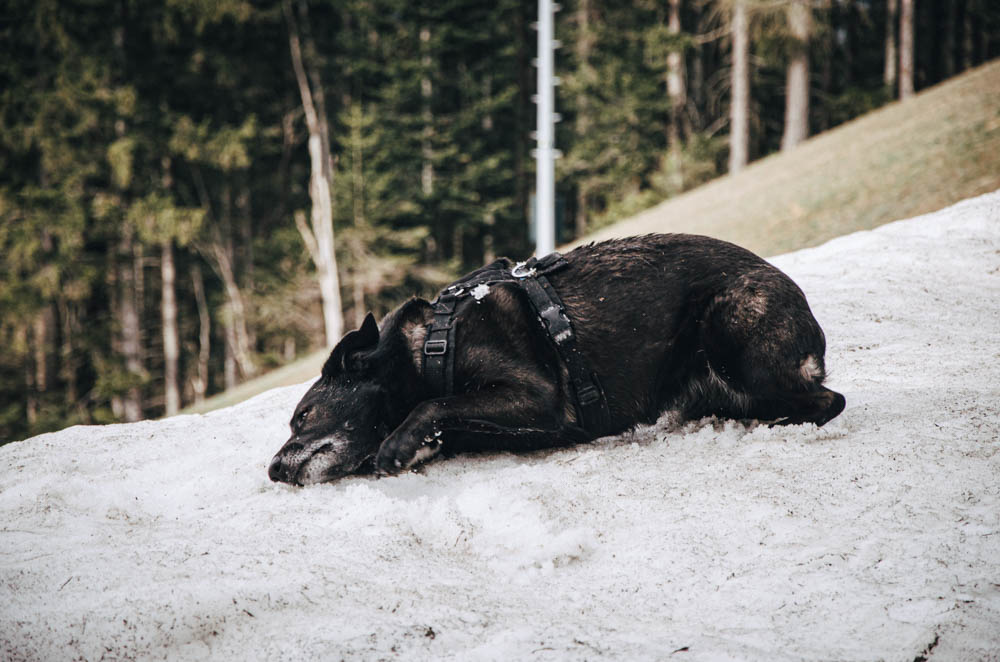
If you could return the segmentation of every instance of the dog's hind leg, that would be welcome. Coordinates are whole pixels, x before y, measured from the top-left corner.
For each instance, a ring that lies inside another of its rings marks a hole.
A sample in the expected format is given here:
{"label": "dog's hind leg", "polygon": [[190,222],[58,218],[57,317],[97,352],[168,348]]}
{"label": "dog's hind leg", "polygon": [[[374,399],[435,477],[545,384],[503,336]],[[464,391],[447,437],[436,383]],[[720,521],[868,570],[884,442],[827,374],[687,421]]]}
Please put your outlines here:
{"label": "dog's hind leg", "polygon": [[787,425],[810,422],[821,426],[843,411],[845,404],[844,396],[821,386],[826,376],[824,363],[825,339],[802,294],[789,280],[772,278],[770,282],[746,282],[716,298],[707,311],[700,338],[709,366],[709,375],[715,377],[740,397],[731,400],[747,417]]}

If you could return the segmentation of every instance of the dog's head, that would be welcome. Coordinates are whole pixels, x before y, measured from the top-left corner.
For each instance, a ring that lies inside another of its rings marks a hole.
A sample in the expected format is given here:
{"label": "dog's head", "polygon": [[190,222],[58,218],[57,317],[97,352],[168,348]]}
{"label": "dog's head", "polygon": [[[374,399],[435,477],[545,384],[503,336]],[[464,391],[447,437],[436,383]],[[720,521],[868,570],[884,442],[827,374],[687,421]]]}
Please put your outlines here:
{"label": "dog's head", "polygon": [[382,441],[405,417],[421,397],[417,370],[425,323],[431,306],[423,299],[412,299],[391,314],[383,324],[382,332],[370,312],[360,328],[349,333],[335,346],[324,366],[320,377],[310,388],[296,407],[290,422],[291,436],[271,461],[268,472],[271,480],[301,485],[330,481],[359,471],[375,456]]}
{"label": "dog's head", "polygon": [[290,422],[291,436],[271,461],[268,473],[272,480],[302,485],[328,481],[354,472],[377,452],[380,442],[388,434],[386,405],[387,388],[378,376],[376,355],[379,341],[379,328],[370,312],[359,330],[349,332],[335,347],[323,368],[321,376],[310,388],[296,407]]}

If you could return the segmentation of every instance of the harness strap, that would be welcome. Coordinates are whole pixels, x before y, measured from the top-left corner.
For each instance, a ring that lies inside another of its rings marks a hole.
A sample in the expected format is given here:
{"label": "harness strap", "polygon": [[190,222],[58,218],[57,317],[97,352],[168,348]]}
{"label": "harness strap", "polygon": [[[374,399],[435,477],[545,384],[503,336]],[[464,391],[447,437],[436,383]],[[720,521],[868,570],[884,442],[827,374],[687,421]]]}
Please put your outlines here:
{"label": "harness strap", "polygon": [[545,274],[567,267],[568,263],[557,251],[540,259],[532,258],[511,268],[508,260],[499,260],[476,271],[446,288],[432,304],[433,318],[428,330],[423,348],[424,358],[424,375],[433,392],[448,396],[454,393],[455,324],[454,316],[458,301],[474,292],[478,286],[502,282],[517,282],[526,292],[540,322],[567,368],[571,384],[571,397],[581,427],[595,435],[609,415],[607,401],[599,380],[577,348],[572,324],[565,312],[561,300]]}
{"label": "harness strap", "polygon": [[453,320],[454,311],[458,300],[457,296],[441,294],[433,304],[433,320],[428,330],[423,348],[424,358],[424,376],[431,384],[434,391],[449,395],[454,392],[454,352],[448,350],[453,349],[455,334]]}
{"label": "harness strap", "polygon": [[580,426],[589,431],[594,432],[599,429],[602,422],[608,419],[608,407],[606,398],[597,375],[590,368],[585,358],[579,353],[571,321],[565,313],[561,300],[548,279],[543,274],[521,280],[525,290],[541,321],[567,368],[571,384],[572,394]]}

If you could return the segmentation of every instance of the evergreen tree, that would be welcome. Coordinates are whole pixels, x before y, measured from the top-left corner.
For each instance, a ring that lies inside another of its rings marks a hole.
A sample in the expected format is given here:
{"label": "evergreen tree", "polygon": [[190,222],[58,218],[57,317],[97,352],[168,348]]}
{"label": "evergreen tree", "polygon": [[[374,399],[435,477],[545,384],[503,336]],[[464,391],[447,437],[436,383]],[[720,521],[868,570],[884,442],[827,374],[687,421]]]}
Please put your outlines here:
{"label": "evergreen tree", "polygon": [[[530,133],[534,127],[534,1],[281,0],[29,2],[10,0],[0,34],[5,51],[0,61],[0,343],[0,442],[76,423],[103,422],[169,414],[262,370],[337,340],[337,326],[323,322],[334,309],[356,324],[369,309],[382,313],[414,292],[428,295],[457,273],[503,254],[526,255],[533,174]],[[988,0],[837,2],[730,0],[644,0],[625,4],[599,0],[572,0],[557,17],[558,107],[566,120],[557,125],[559,213],[563,240],[620,218],[725,171],[727,149],[735,172],[744,162],[872,109],[892,98],[892,83],[917,90],[1000,53],[1000,10]],[[326,218],[338,243],[318,270],[306,243],[320,233],[309,224],[318,182],[328,185]],[[288,28],[298,28],[298,65]]]}

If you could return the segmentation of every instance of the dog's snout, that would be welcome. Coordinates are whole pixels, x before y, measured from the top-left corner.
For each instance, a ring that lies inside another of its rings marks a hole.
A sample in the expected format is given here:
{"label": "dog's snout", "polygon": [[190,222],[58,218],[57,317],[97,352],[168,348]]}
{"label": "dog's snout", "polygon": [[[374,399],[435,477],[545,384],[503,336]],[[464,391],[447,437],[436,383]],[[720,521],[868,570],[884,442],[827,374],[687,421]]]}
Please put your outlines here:
{"label": "dog's snout", "polygon": [[271,480],[275,482],[290,482],[289,469],[288,465],[283,460],[282,454],[280,453],[272,459],[268,469],[268,475]]}
{"label": "dog's snout", "polygon": [[281,450],[278,456],[285,455],[293,455],[304,449],[304,444],[294,441],[292,441],[287,443]]}
{"label": "dog's snout", "polygon": [[296,475],[302,462],[301,454],[306,445],[299,441],[294,435],[279,451],[273,458],[268,469],[268,475],[272,481],[295,484]]}

